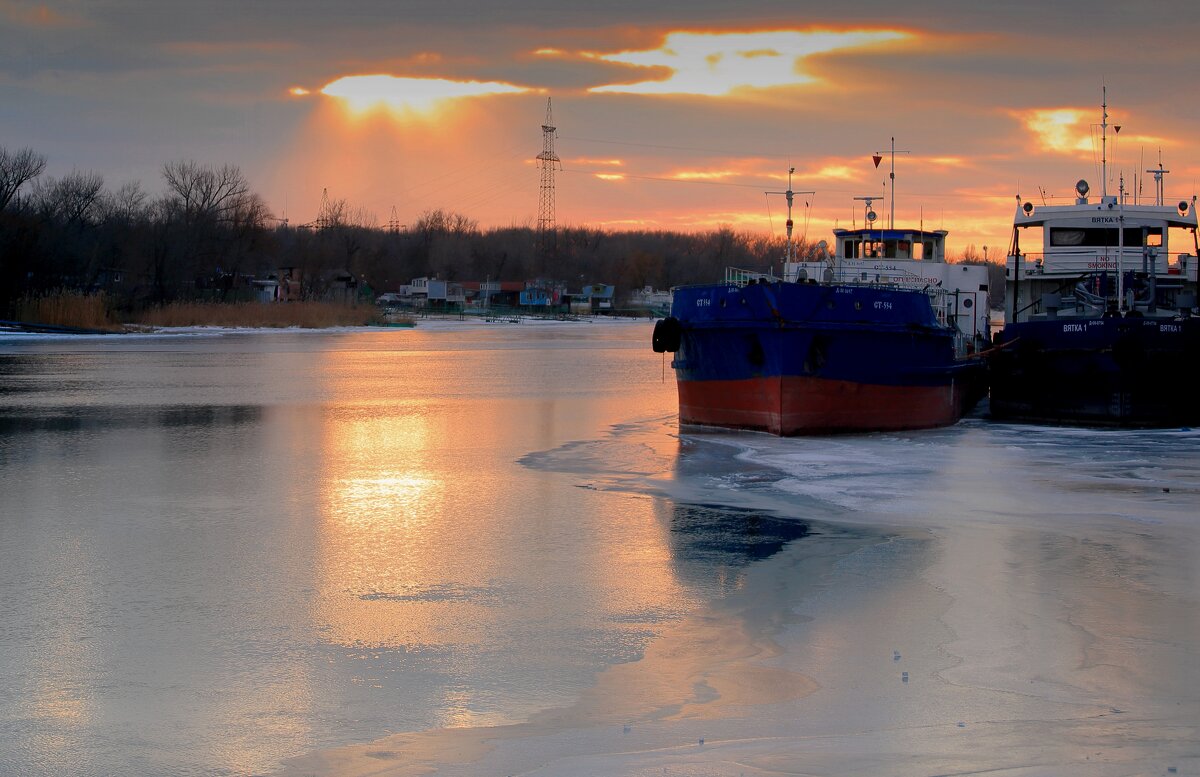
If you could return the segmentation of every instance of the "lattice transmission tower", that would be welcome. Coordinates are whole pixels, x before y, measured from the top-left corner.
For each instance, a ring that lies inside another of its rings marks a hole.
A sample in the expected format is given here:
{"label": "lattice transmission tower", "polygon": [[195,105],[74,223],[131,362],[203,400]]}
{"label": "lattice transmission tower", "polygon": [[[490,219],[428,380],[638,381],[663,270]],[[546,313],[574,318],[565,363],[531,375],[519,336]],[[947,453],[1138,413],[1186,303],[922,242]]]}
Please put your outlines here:
{"label": "lattice transmission tower", "polygon": [[553,148],[557,128],[553,125],[551,101],[548,97],[545,123],[542,125],[543,137],[543,151],[537,156],[541,169],[539,213],[538,220],[538,248],[544,254],[553,253],[556,249],[555,200],[555,190],[554,173],[556,165],[561,168],[561,163]]}

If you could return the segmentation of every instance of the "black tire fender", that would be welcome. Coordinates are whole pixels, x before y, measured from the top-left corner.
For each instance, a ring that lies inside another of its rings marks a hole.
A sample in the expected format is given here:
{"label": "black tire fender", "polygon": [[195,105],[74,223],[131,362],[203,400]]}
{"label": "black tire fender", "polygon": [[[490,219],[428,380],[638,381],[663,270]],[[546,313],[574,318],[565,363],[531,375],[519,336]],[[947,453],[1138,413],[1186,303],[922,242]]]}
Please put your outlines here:
{"label": "black tire fender", "polygon": [[652,338],[653,351],[657,353],[670,352],[677,352],[681,343],[682,325],[676,317],[668,317],[656,322]]}

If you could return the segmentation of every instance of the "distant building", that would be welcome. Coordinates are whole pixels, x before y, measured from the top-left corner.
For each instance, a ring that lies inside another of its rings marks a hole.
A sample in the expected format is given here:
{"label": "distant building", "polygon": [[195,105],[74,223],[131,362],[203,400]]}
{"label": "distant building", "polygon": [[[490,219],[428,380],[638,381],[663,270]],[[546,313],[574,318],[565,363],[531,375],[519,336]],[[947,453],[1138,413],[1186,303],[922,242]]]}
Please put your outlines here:
{"label": "distant building", "polygon": [[565,285],[560,283],[539,279],[526,282],[525,287],[519,294],[518,304],[522,307],[545,309],[552,309],[564,303]]}
{"label": "distant building", "polygon": [[671,291],[657,291],[651,286],[646,286],[641,289],[631,292],[627,303],[629,308],[636,310],[644,310],[656,315],[665,315],[669,314],[672,296]]}
{"label": "distant building", "polygon": [[280,267],[273,273],[265,278],[251,280],[250,284],[255,300],[262,303],[285,302],[300,298],[300,285],[296,268],[290,267]]}
{"label": "distant building", "polygon": [[271,303],[281,301],[280,296],[280,281],[273,277],[265,279],[255,279],[251,283],[254,293],[254,300],[261,303]]}
{"label": "distant building", "polygon": [[351,304],[357,301],[359,290],[359,280],[350,272],[344,270],[333,275],[327,282],[324,297],[326,301],[347,304]]}
{"label": "distant building", "polygon": [[614,306],[615,286],[606,284],[592,284],[583,287],[579,293],[572,295],[570,306],[570,312],[578,314],[612,313]]}
{"label": "distant building", "polygon": [[464,283],[453,282],[427,277],[414,278],[406,287],[402,287],[400,294],[407,304],[417,308],[425,308],[433,310],[461,310],[467,302],[468,292]]}

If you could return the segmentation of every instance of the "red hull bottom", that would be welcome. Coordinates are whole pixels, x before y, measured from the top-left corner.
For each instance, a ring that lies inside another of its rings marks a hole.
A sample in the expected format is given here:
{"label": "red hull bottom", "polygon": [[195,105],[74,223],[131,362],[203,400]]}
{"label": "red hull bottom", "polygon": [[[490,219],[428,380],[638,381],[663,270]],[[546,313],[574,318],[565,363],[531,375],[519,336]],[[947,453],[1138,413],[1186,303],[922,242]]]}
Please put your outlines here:
{"label": "red hull bottom", "polygon": [[808,377],[777,377],[721,381],[678,381],[680,423],[764,431],[781,436],[843,432],[879,431],[929,428],[954,424],[968,409],[969,387],[952,383],[942,386],[884,386]]}

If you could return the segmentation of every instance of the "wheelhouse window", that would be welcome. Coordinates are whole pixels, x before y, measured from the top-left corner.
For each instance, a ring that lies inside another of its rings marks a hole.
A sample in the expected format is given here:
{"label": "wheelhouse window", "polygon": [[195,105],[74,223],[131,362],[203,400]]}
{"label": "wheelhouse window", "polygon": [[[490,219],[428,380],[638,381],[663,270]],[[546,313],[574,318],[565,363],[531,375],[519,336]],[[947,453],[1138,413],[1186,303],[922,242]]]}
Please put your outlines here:
{"label": "wheelhouse window", "polygon": [[[1050,228],[1049,246],[1056,247],[1085,246],[1090,247],[1116,247],[1121,244],[1122,230],[1115,228]],[[1144,229],[1141,227],[1125,227],[1123,244],[1127,247],[1139,247],[1143,245],[1162,246],[1162,227],[1153,227]],[[1143,233],[1147,239],[1143,242]]]}
{"label": "wheelhouse window", "polygon": [[1050,229],[1050,244],[1053,246],[1075,246],[1084,245],[1086,230],[1080,229],[1059,229]]}

